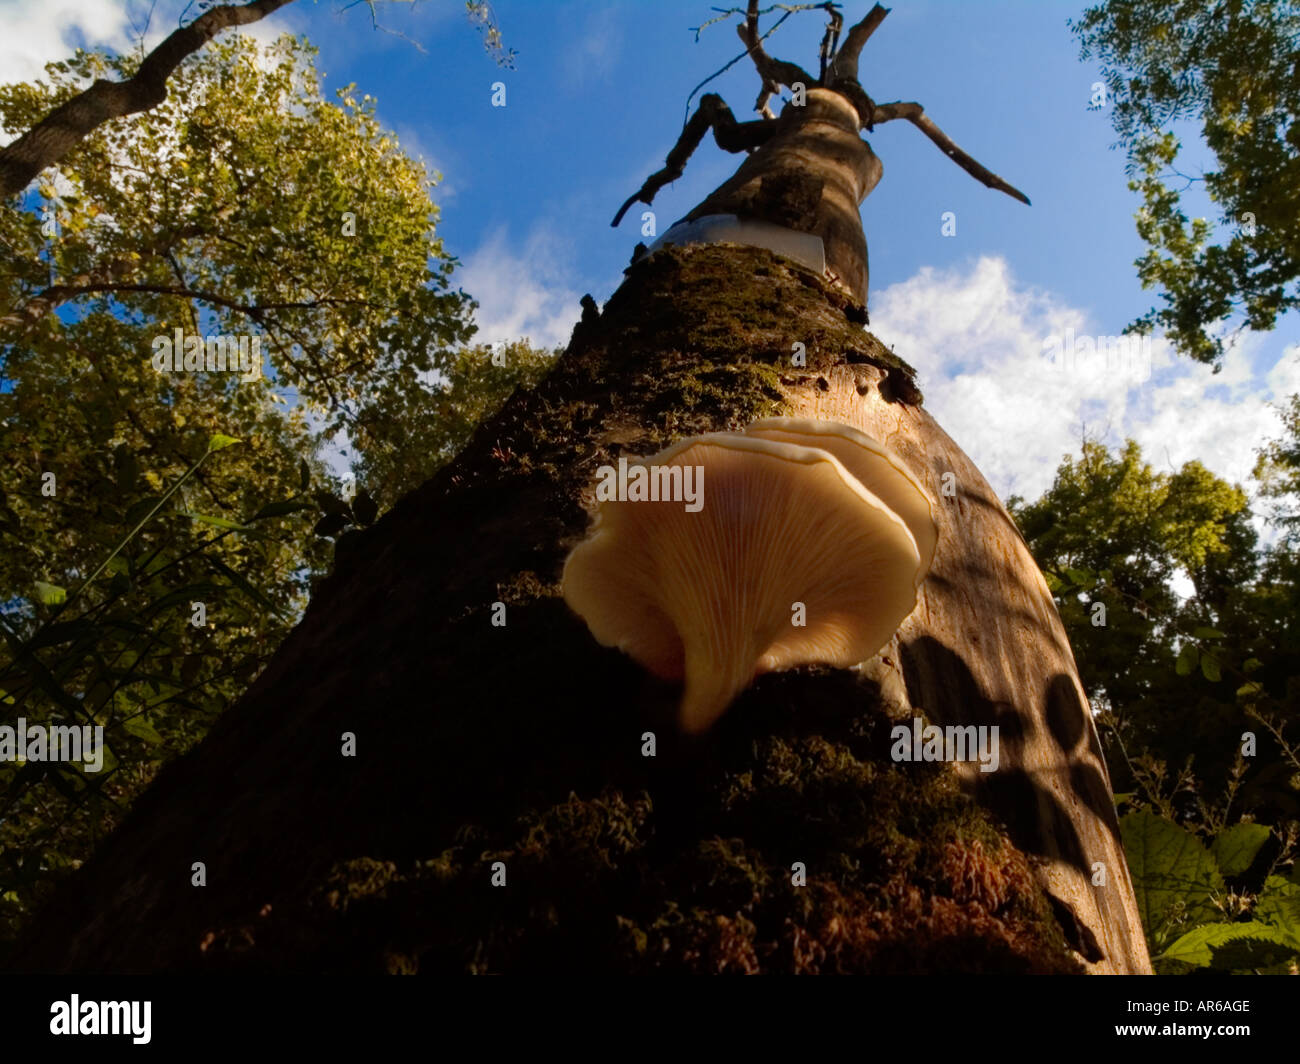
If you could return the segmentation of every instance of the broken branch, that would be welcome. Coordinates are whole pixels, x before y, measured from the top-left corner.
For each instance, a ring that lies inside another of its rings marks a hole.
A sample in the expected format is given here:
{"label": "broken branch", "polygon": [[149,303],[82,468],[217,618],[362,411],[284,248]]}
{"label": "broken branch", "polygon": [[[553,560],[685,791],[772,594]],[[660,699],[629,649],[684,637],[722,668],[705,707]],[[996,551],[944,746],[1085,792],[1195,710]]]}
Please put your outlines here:
{"label": "broken branch", "polygon": [[868,14],[849,30],[843,46],[836,55],[831,66],[831,75],[832,81],[848,78],[857,80],[860,55],[862,48],[890,11],[876,3]]}
{"label": "broken branch", "polygon": [[837,51],[839,39],[843,25],[843,18],[835,4],[827,3],[823,5],[830,15],[820,48],[819,57],[819,80],[824,84],[827,72]]}
{"label": "broken branch", "polygon": [[628,209],[637,201],[649,205],[660,188],[682,176],[685,164],[710,128],[719,147],[728,152],[735,153],[759,146],[775,132],[776,123],[763,119],[739,123],[720,96],[710,93],[701,98],[700,106],[688,122],[676,144],[667,157],[665,167],[648,178],[639,190],[624,203],[610,225],[617,227]]}
{"label": "broken branch", "polygon": [[901,118],[908,120],[923,132],[953,161],[986,186],[1001,191],[1029,206],[1030,202],[1027,196],[979,163],[952,141],[924,112],[923,106],[915,102],[896,102],[875,106],[872,116],[873,124]]}
{"label": "broken branch", "polygon": [[818,82],[797,64],[768,56],[762,46],[762,38],[758,32],[758,0],[749,0],[744,27],[737,26],[737,32],[747,47],[747,51],[764,81],[792,87],[799,82],[810,88]]}

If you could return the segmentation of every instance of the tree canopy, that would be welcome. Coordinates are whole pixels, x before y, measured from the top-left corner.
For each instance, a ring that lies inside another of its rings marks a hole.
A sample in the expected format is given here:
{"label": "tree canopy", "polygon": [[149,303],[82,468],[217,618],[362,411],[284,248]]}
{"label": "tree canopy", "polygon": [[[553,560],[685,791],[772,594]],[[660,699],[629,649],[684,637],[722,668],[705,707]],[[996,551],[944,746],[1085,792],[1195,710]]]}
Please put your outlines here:
{"label": "tree canopy", "polygon": [[[373,100],[345,87],[326,100],[306,42],[286,36],[265,47],[241,36],[221,39],[180,64],[158,106],[91,131],[27,194],[0,206],[0,452],[0,626],[0,721],[99,725],[105,729],[105,764],[96,774],[77,764],[0,763],[0,936],[22,918],[53,876],[78,863],[164,761],[189,748],[244,690],[299,616],[313,581],[330,568],[331,546],[429,476],[465,442],[478,419],[549,366],[549,356],[517,342],[497,351],[471,344],[473,302],[450,285],[452,264],[436,234],[435,183],[376,120]],[[28,128],[93,77],[130,77],[137,59],[79,52],[36,83],[0,86],[0,122],[10,132]],[[341,429],[361,488],[352,498],[324,456]],[[206,360],[213,339],[239,344],[247,360],[237,373]],[[174,346],[177,332],[201,344],[189,369],[182,354],[159,370],[158,348]]]}
{"label": "tree canopy", "polygon": [[[1101,60],[1113,125],[1128,158],[1131,188],[1143,197],[1136,226],[1149,251],[1136,263],[1143,286],[1159,289],[1161,303],[1129,327],[1146,333],[1159,326],[1182,352],[1202,362],[1219,363],[1224,346],[1219,326],[1238,317],[1250,330],[1271,330],[1280,314],[1300,304],[1300,7],[1289,0],[1223,0],[1110,0],[1087,9],[1072,26],[1081,43],[1081,57]],[[1183,174],[1177,166],[1185,131],[1196,127],[1217,166],[1199,175]],[[1219,218],[1188,217],[1183,194],[1194,188],[1206,196]]]}
{"label": "tree canopy", "polygon": [[[1157,472],[1132,440],[1112,453],[1097,442],[1085,442],[1079,457],[1062,460],[1052,486],[1037,501],[1010,500],[1013,512],[1054,593],[1099,723],[1113,779],[1127,813],[1122,824],[1141,903],[1144,893],[1143,854],[1204,850],[1205,882],[1179,884],[1186,907],[1143,912],[1156,970],[1185,971],[1200,967],[1252,970],[1282,964],[1300,951],[1300,921],[1261,923],[1251,915],[1287,902],[1296,889],[1275,873],[1295,857],[1300,825],[1300,573],[1294,540],[1284,536],[1260,550],[1246,494],[1193,461],[1172,472]],[[1300,423],[1292,414],[1281,437],[1264,447],[1260,460],[1272,471],[1268,491],[1287,514],[1295,511]],[[1232,840],[1251,845],[1221,869],[1213,856]],[[1254,950],[1225,949],[1223,935],[1257,937]],[[1146,885],[1154,892],[1173,882],[1169,869],[1150,872]],[[1221,907],[1226,873],[1238,887],[1236,907]]]}

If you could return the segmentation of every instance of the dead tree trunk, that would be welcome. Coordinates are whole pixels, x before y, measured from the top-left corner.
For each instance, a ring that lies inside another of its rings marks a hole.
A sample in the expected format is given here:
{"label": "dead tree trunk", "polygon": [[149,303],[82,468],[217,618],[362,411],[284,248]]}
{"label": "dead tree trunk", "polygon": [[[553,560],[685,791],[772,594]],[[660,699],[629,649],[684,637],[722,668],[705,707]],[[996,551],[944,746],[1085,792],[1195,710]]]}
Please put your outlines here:
{"label": "dead tree trunk", "polygon": [[[696,970],[1067,971],[1077,956],[1093,971],[1142,971],[1148,968],[1101,755],[1053,601],[1011,521],[979,473],[920,406],[908,370],[844,314],[849,301],[816,277],[762,249],[705,247],[664,251],[639,263],[597,321],[580,326],[559,366],[535,392],[516,396],[457,460],[363,535],[254,688],[196,751],[166,769],[103,851],[58,894],[9,965],[21,969],[287,968]],[[863,674],[818,668],[761,677],[699,746],[672,740],[677,692],[650,680],[621,653],[599,647],[559,598],[558,577],[567,551],[588,527],[583,500],[596,466],[778,412],[837,418],[884,439],[942,504],[940,549],[916,610],[888,648]],[[922,711],[932,722],[1001,726],[1002,767],[975,782],[983,808],[965,799],[949,766],[891,762],[889,726]],[[788,369],[793,342],[807,344],[808,368]],[[191,886],[192,862],[205,862],[207,887]],[[807,888],[790,886],[793,863],[807,867]],[[659,736],[657,757],[641,756],[646,731]],[[357,757],[341,757],[344,732],[356,734]],[[493,862],[502,861],[507,886],[492,887]],[[491,624],[496,601],[506,605],[505,627]],[[945,472],[954,473],[955,497],[942,495]]]}
{"label": "dead tree trunk", "polygon": [[[57,894],[7,965],[18,970],[264,969],[430,971],[582,971],[1149,972],[1102,754],[1064,632],[1047,588],[1012,521],[977,469],[926,412],[909,368],[862,328],[855,281],[842,288],[767,250],[726,245],[664,249],[639,261],[599,315],[586,315],[561,361],[536,391],[515,395],[454,462],[360,536],[263,675],[197,750],[166,769],[100,853]],[[686,741],[673,728],[678,693],[595,640],[559,596],[565,555],[586,534],[596,467],[777,413],[841,421],[888,444],[938,503],[939,548],[915,610],[880,655],[855,672],[818,667],[761,676],[703,739]],[[921,716],[936,724],[999,726],[1002,762],[995,773],[891,758],[891,727]],[[850,258],[862,232],[842,198],[865,195],[880,171],[801,155],[801,172],[826,175],[804,221]],[[730,205],[782,169],[763,154],[807,152],[797,133],[773,135],[707,203]],[[808,182],[776,183],[757,202],[795,212]],[[192,886],[193,863],[203,861],[207,886]],[[806,366],[791,365],[795,343],[806,348]],[[860,48],[867,17],[845,40]]]}

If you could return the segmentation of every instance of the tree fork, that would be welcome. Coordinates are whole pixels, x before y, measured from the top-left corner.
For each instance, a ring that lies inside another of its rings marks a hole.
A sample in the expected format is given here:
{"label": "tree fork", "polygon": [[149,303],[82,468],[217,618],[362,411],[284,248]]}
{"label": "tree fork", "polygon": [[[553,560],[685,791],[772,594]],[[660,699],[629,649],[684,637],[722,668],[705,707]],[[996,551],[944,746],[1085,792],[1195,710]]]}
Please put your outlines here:
{"label": "tree fork", "polygon": [[[902,117],[917,127],[951,159],[975,179],[1028,205],[1029,198],[965,152],[912,101],[877,105],[858,82],[860,51],[890,11],[877,4],[850,30],[836,53],[842,20],[835,4],[816,5],[831,13],[820,50],[821,79],[815,80],[796,63],[774,59],[764,50],[759,32],[757,0],[749,0],[743,23],[736,29],[762,81],[755,108],[764,118],[739,125],[719,95],[707,94],[684,128],[663,169],[652,175],[615,215],[612,225],[616,227],[634,202],[651,203],[660,188],[682,176],[686,163],[710,127],[723,150],[754,152],[734,175],[681,220],[690,221],[717,214],[758,219],[821,238],[829,276],[855,296],[865,313],[869,291],[868,251],[858,208],[880,180],[883,165],[859,132]],[[777,118],[768,102],[783,84],[798,92]]]}

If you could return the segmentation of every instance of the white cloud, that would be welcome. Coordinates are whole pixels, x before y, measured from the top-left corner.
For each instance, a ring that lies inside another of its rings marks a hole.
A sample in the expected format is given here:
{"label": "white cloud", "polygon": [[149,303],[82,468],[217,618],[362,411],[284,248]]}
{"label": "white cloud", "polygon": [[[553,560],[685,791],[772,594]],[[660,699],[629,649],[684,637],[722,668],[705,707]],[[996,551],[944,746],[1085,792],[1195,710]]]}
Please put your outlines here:
{"label": "white cloud", "polygon": [[623,34],[619,23],[620,13],[616,6],[588,13],[578,39],[565,49],[565,70],[568,83],[572,88],[579,88],[590,82],[604,81],[612,74],[617,65],[622,48]]}
{"label": "white cloud", "polygon": [[43,76],[45,63],[68,58],[79,44],[88,47],[105,47],[119,51],[130,47],[132,32],[130,14],[120,0],[43,0],[39,4],[27,0],[0,0],[0,21],[6,29],[0,40],[0,83],[27,81]]}
{"label": "white cloud", "polygon": [[1222,372],[1173,354],[1160,338],[1150,342],[1151,376],[1106,368],[1104,357],[1078,363],[1072,371],[1056,366],[1045,341],[1072,329],[1079,337],[1100,332],[1100,326],[1050,294],[1016,282],[1003,259],[983,257],[966,268],[942,272],[927,268],[873,296],[871,330],[919,370],[927,408],[970,456],[1002,497],[1016,492],[1032,500],[1049,486],[1062,454],[1077,454],[1083,430],[1113,446],[1129,436],[1139,441],[1150,463],[1164,470],[1195,458],[1221,477],[1247,486],[1257,448],[1281,427],[1269,404],[1300,390],[1300,348],[1288,348],[1265,372],[1252,371],[1252,358],[1269,338],[1252,335],[1228,344]]}
{"label": "white cloud", "polygon": [[580,313],[580,293],[565,284],[565,278],[571,275],[572,247],[556,233],[544,225],[538,225],[522,245],[509,239],[505,228],[498,229],[473,252],[457,273],[457,283],[480,304],[476,317],[480,332],[474,337],[478,343],[527,337],[536,346],[548,347],[566,344]]}
{"label": "white cloud", "polygon": [[[0,24],[5,28],[0,40],[0,84],[43,78],[45,63],[69,58],[77,47],[101,48],[120,53],[138,48],[141,29],[145,31],[144,48],[151,49],[178,26],[178,18],[187,5],[179,0],[135,0],[0,0]],[[281,12],[240,29],[265,44],[290,28],[288,19],[293,12]],[[191,21],[201,10],[190,5],[187,20]]]}

